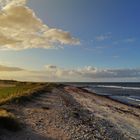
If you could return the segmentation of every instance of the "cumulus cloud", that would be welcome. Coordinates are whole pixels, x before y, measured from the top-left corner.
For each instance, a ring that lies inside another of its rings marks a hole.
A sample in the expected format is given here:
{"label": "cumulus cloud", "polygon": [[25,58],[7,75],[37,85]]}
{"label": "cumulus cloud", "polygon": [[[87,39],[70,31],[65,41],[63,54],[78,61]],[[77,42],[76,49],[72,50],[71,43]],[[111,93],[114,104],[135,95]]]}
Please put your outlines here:
{"label": "cumulus cloud", "polygon": [[35,14],[33,10],[26,6],[26,0],[0,0],[0,8],[1,6],[0,15],[0,49],[4,49],[19,50],[31,48],[46,48],[46,49],[50,48],[54,48],[58,46],[59,45],[68,45],[66,44],[72,45],[76,45],[80,43],[78,39],[76,39],[69,34],[71,33],[61,30],[62,29],[51,28],[44,24]]}
{"label": "cumulus cloud", "polygon": [[100,69],[95,67],[89,66],[88,66],[81,68],[77,68],[69,69],[63,68],[53,65],[46,65],[44,70],[39,70],[41,71],[23,69],[18,67],[11,67],[3,65],[0,65],[0,79],[13,79],[17,80],[36,81],[73,81],[77,82],[82,81],[94,82],[99,81],[128,81],[140,81],[140,68],[134,69]]}
{"label": "cumulus cloud", "polygon": [[135,78],[139,77],[140,79],[140,69],[99,69],[95,67],[89,66],[84,67],[82,68],[72,69],[68,69],[57,67],[58,66],[47,65],[46,67],[45,65],[46,71],[46,73],[48,73],[54,77],[61,78],[69,80],[75,79],[74,80],[79,78],[80,79],[86,79],[91,81],[96,79],[113,78]]}
{"label": "cumulus cloud", "polygon": [[45,33],[45,34],[48,39],[53,41],[54,42],[58,42],[59,43],[60,42],[62,44],[67,44],[78,45],[79,43],[78,39],[73,38],[69,32],[65,32],[60,29],[50,29],[46,32]]}

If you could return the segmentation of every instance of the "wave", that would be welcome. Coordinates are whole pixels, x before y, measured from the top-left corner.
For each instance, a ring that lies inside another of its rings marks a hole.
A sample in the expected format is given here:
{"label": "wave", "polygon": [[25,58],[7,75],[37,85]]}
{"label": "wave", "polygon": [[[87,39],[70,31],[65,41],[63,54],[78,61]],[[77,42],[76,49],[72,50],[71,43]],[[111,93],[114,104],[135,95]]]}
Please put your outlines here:
{"label": "wave", "polygon": [[127,99],[137,102],[140,102],[140,99],[135,98],[131,97],[127,97]]}
{"label": "wave", "polygon": [[119,86],[107,85],[97,85],[96,87],[111,88],[123,89],[136,90],[140,90],[140,87],[127,87]]}
{"label": "wave", "polygon": [[126,104],[131,105],[138,107],[140,107],[140,99],[135,98],[131,97],[123,96],[108,96],[111,98],[115,100]]}

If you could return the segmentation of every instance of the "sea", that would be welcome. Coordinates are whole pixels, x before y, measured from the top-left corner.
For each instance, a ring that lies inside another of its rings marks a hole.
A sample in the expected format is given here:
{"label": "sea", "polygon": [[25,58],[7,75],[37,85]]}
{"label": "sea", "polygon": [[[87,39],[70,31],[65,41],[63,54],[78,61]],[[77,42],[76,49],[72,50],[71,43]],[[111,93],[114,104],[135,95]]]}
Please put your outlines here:
{"label": "sea", "polygon": [[71,84],[79,87],[83,87],[82,88],[101,96],[105,96],[112,99],[117,101],[120,102],[121,102],[128,105],[138,107],[139,109],[140,105],[140,83],[73,83]]}

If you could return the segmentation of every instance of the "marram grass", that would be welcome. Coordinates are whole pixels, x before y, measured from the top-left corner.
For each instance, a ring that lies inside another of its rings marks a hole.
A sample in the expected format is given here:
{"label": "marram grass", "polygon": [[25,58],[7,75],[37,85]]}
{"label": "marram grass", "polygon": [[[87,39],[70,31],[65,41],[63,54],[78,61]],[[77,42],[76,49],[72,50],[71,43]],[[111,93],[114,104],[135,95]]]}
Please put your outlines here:
{"label": "marram grass", "polygon": [[10,85],[8,86],[10,87],[6,86],[2,85],[2,87],[0,84],[0,104],[2,104],[15,98],[21,97],[24,96],[29,95],[34,91],[41,87],[43,85],[40,83],[26,83],[18,82],[14,82]]}

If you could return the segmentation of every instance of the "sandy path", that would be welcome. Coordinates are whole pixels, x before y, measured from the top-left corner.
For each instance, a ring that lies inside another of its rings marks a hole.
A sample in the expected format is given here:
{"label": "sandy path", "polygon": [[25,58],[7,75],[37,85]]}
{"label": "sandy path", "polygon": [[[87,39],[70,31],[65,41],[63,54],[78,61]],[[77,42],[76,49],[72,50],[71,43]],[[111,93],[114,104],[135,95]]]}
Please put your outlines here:
{"label": "sandy path", "polygon": [[17,105],[13,105],[9,107],[16,115],[19,120],[25,124],[23,127],[22,131],[14,133],[13,133],[6,131],[0,140],[54,140],[58,139],[65,140],[70,138],[67,135],[63,130],[63,129],[58,128],[56,122],[59,123],[59,111],[61,110],[62,102],[59,96],[55,92],[49,93],[46,92],[46,93],[40,95],[40,97],[36,97],[31,103],[27,103],[26,105],[22,105],[18,106]]}

